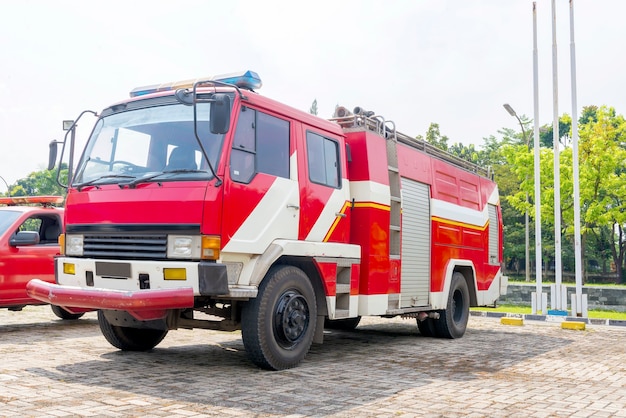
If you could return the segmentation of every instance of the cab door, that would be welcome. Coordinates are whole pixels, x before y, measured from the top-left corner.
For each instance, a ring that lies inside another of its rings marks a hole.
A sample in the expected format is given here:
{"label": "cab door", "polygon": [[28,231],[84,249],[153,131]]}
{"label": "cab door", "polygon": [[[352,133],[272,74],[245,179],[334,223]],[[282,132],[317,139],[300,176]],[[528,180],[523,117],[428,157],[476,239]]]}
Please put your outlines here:
{"label": "cab door", "polygon": [[262,254],[274,239],[297,239],[300,213],[300,206],[293,129],[293,124],[290,120],[270,112],[243,106],[240,110],[230,152],[228,169],[225,178],[223,206],[223,223],[222,244],[224,253]]}
{"label": "cab door", "polygon": [[[54,283],[54,256],[59,254],[58,236],[61,231],[61,220],[59,214],[51,215],[37,215],[21,217],[12,227],[7,230],[0,240],[0,306],[5,306],[27,304],[41,304],[38,300],[30,299],[26,293],[26,284],[35,277],[44,281]],[[29,231],[38,232],[40,236],[39,243],[20,245],[11,244],[11,238],[19,231]]]}
{"label": "cab door", "polygon": [[350,205],[349,186],[346,174],[347,170],[343,154],[345,146],[342,138],[309,126],[303,126],[302,142],[299,146],[302,151],[300,158],[301,163],[300,178],[300,200],[301,210],[299,239],[308,241],[348,243],[350,238],[349,232],[350,220]]}

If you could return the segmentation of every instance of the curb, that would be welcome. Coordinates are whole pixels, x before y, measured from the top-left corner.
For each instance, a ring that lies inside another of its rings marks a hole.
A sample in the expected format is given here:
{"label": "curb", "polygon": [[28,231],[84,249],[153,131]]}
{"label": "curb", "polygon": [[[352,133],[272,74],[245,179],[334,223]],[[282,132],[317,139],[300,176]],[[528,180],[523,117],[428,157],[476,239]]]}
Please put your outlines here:
{"label": "curb", "polygon": [[545,315],[527,314],[511,314],[502,312],[480,311],[470,311],[470,316],[475,316],[493,318],[506,318],[508,317],[519,318],[523,320],[534,321],[557,322],[581,322],[588,325],[601,325],[626,327],[626,320],[603,319],[597,318],[584,318],[578,317]]}

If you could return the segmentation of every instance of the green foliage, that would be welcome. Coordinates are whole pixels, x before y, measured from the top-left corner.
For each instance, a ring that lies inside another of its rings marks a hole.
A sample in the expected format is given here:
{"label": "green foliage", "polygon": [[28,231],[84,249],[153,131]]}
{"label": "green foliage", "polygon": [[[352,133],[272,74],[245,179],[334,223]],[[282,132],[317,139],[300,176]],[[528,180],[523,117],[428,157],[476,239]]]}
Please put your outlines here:
{"label": "green foliage", "polygon": [[[57,173],[57,169],[52,170],[43,170],[30,173],[27,177],[19,180],[13,185],[9,186],[9,191],[3,195],[5,196],[36,196],[47,195],[64,196],[67,191],[56,182]],[[67,176],[67,167],[64,163],[60,178],[62,182],[66,182]]]}
{"label": "green foliage", "polygon": [[417,139],[423,140],[435,146],[440,149],[448,151],[448,137],[444,135],[441,135],[440,131],[439,124],[435,123],[431,123],[426,133],[425,137],[418,135]]}
{"label": "green foliage", "polygon": [[[564,114],[559,119],[559,139],[562,143],[563,146],[568,144],[563,143],[563,139],[569,137],[570,135],[572,124],[571,116]],[[541,146],[549,148],[553,148],[553,124],[547,124],[540,127],[540,140]]]}
{"label": "green foliage", "polygon": [[[626,123],[622,115],[617,115],[614,108],[602,107],[586,107],[578,125],[579,137],[579,184],[581,208],[581,227],[583,236],[592,238],[584,240],[588,246],[594,246],[584,253],[605,258],[609,253],[619,274],[623,268],[626,251],[626,178],[626,150],[623,145],[626,134]],[[511,166],[519,181],[519,190],[506,195],[505,199],[521,214],[533,206],[526,202],[526,192],[534,202],[534,158],[531,151],[524,146],[508,145],[503,150],[507,163]],[[564,236],[572,245],[562,245],[564,266],[572,260],[571,247],[573,247],[574,218],[573,207],[573,149],[569,147],[562,150],[559,155],[561,198],[561,210],[562,224],[558,226]],[[542,227],[554,228],[554,155],[552,149],[542,147],[540,153],[541,217]],[[571,129],[571,119],[565,114],[561,119],[563,125],[569,124]]]}

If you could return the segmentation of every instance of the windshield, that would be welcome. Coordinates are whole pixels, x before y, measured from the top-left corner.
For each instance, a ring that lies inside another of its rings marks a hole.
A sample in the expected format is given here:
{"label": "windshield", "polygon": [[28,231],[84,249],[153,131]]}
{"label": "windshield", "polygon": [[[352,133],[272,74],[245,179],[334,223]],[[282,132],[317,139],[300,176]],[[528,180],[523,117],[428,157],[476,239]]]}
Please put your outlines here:
{"label": "windshield", "polygon": [[2,210],[0,213],[0,235],[4,234],[7,230],[15,221],[20,216],[20,212],[7,210]]}
{"label": "windshield", "polygon": [[[156,181],[181,180],[206,180],[212,178],[212,173],[195,137],[193,107],[180,104],[172,104],[136,109],[113,114],[98,120],[77,169],[73,184],[77,185],[86,184],[123,183],[144,178]],[[209,124],[210,103],[197,103],[198,134],[207,153],[212,167],[216,167],[224,136],[210,133]]]}

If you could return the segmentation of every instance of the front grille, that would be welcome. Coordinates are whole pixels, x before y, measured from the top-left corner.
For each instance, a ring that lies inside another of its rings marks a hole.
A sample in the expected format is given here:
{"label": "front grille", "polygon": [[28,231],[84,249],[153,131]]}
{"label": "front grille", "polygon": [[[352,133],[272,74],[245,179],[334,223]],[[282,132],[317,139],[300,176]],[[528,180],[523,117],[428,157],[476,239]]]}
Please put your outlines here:
{"label": "front grille", "polygon": [[140,259],[165,259],[167,252],[167,235],[163,234],[126,234],[122,235],[84,234],[84,256],[90,258]]}

